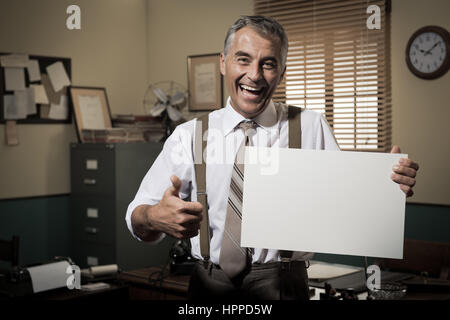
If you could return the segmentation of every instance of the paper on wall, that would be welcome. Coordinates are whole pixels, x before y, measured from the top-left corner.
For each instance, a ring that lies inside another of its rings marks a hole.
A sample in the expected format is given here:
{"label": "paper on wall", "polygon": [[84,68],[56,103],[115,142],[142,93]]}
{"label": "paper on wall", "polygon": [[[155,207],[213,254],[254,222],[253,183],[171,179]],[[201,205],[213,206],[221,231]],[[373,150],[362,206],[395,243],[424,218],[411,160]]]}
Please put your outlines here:
{"label": "paper on wall", "polygon": [[4,106],[3,110],[4,114],[3,115],[5,119],[16,119],[16,111],[15,100],[14,95],[4,95],[3,98],[3,106]]}
{"label": "paper on wall", "polygon": [[308,252],[316,252],[390,258],[403,258],[405,195],[396,183],[391,180],[392,166],[397,163],[399,158],[407,158],[405,154],[393,154],[293,149],[283,148],[261,148],[251,147],[246,149],[246,157],[241,242],[241,246],[248,247],[279,249]]}
{"label": "paper on wall", "polygon": [[17,130],[16,121],[12,120],[8,120],[7,122],[6,120],[6,144],[10,146],[14,145],[18,145],[19,143],[18,135]]}
{"label": "paper on wall", "polygon": [[4,108],[5,106],[4,115],[5,119],[17,120],[26,118],[30,114],[34,114],[37,112],[36,107],[34,100],[34,92],[32,88],[28,88],[25,90],[15,91],[13,95],[5,95],[4,102]]}
{"label": "paper on wall", "polygon": [[14,94],[15,100],[15,104],[17,111],[17,113],[20,117],[20,119],[26,118],[28,114],[28,112],[27,112],[29,108],[28,106],[29,102],[29,95],[27,90],[22,90],[24,91],[15,91]]}
{"label": "paper on wall", "polygon": [[16,67],[23,68],[27,67],[29,58],[28,55],[24,54],[10,54],[8,55],[4,55],[0,56],[0,65],[3,67]]}
{"label": "paper on wall", "polygon": [[37,104],[49,104],[49,100],[48,99],[47,94],[43,85],[39,84],[31,84],[30,87],[31,88],[34,90],[34,96],[36,105]]}
{"label": "paper on wall", "polygon": [[64,88],[65,87],[70,85],[71,83],[69,79],[65,69],[64,66],[61,61],[59,61],[54,63],[46,68],[48,76],[52,85],[54,91],[57,92]]}
{"label": "paper on wall", "polygon": [[48,75],[46,74],[42,74],[41,78],[41,82],[45,90],[47,98],[48,98],[48,103],[50,103],[59,104],[60,102],[61,95],[65,94],[65,90],[62,90],[56,93],[52,86]]}
{"label": "paper on wall", "polygon": [[67,120],[68,118],[68,100],[66,95],[61,95],[61,99],[59,104],[50,104],[50,108],[48,116],[48,118],[58,120]]}
{"label": "paper on wall", "polygon": [[29,61],[28,59],[27,67],[28,77],[30,82],[36,81],[40,81],[41,80],[41,76],[40,71],[39,64],[38,60],[34,60],[30,59]]}
{"label": "paper on wall", "polygon": [[27,98],[26,111],[27,115],[34,114],[38,113],[37,112],[36,106],[34,93],[34,89],[30,87],[26,88]]}
{"label": "paper on wall", "polygon": [[5,83],[5,91],[25,90],[25,81],[24,70],[23,68],[9,67],[5,67],[4,69]]}
{"label": "paper on wall", "polygon": [[50,106],[49,104],[42,104],[40,107],[40,115],[39,115],[41,119],[47,119],[49,118]]}
{"label": "paper on wall", "polygon": [[3,95],[4,102],[3,107],[4,105],[4,120],[17,120],[26,118],[27,114],[26,113],[26,100],[27,100],[25,91],[19,91],[18,95],[14,94],[14,95]]}

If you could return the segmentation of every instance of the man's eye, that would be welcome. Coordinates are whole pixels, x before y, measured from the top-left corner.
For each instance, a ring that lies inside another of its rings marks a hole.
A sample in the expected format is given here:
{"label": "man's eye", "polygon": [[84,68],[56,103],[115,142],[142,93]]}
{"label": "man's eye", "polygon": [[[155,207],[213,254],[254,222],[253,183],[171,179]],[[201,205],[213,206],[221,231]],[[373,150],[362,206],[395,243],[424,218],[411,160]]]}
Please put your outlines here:
{"label": "man's eye", "polygon": [[266,69],[270,69],[268,70],[276,68],[276,64],[274,63],[267,62],[263,64],[263,68]]}
{"label": "man's eye", "polygon": [[239,59],[238,57],[238,62],[243,63],[248,63],[249,61],[249,59],[245,57],[240,57]]}

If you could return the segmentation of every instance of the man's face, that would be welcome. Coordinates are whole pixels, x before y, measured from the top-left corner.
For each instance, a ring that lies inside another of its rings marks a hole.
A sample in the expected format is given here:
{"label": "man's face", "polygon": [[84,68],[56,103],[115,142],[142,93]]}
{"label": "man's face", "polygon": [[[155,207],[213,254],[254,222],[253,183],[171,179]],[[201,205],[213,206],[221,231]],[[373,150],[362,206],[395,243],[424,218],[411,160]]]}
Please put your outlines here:
{"label": "man's face", "polygon": [[260,35],[253,29],[249,27],[244,27],[236,32],[226,57],[221,53],[221,73],[224,75],[227,88],[230,95],[232,107],[239,113],[247,118],[252,118],[256,116],[264,110],[271,98],[277,85],[280,83],[284,73],[281,63],[281,40],[273,38],[265,38]]}

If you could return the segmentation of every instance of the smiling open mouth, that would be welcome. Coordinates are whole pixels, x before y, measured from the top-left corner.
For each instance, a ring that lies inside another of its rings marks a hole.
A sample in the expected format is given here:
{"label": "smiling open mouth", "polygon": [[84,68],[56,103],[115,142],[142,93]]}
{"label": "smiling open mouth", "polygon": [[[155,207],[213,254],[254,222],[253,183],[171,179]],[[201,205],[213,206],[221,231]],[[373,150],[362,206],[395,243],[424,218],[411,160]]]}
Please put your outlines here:
{"label": "smiling open mouth", "polygon": [[254,87],[242,84],[239,84],[240,89],[244,92],[248,94],[255,95],[255,96],[259,96],[262,92],[264,89],[263,87],[259,88],[258,87]]}

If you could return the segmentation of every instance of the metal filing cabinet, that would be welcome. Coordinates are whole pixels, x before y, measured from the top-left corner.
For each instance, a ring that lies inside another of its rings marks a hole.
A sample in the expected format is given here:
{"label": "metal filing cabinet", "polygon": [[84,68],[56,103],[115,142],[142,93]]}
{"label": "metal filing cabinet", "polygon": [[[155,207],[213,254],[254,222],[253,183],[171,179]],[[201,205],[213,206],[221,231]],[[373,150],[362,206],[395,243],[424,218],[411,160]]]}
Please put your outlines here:
{"label": "metal filing cabinet", "polygon": [[82,268],[97,265],[112,264],[116,263],[123,270],[130,270],[150,266],[158,266],[166,263],[169,256],[169,252],[174,240],[168,237],[157,245],[151,245],[134,239],[128,230],[125,220],[125,216],[128,205],[134,197],[144,176],[162,149],[162,143],[119,143],[115,144],[93,143],[77,144],[73,143],[71,147],[71,258]]}

